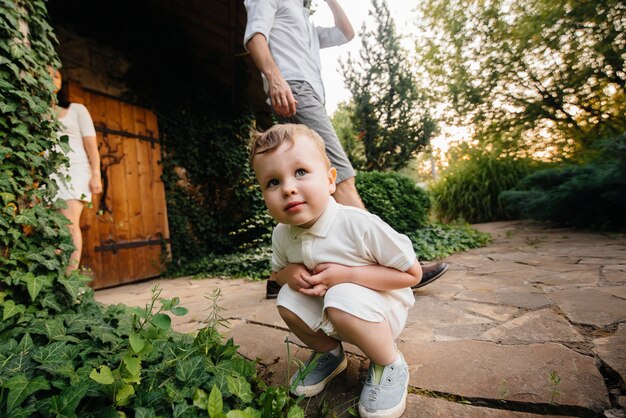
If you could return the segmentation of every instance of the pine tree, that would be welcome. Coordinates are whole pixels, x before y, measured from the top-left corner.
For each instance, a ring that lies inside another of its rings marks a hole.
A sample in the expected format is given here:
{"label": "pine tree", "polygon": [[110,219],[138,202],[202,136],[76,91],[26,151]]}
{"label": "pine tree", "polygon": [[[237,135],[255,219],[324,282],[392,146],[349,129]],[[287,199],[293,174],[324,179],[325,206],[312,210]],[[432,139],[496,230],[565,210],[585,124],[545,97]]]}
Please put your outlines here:
{"label": "pine tree", "polygon": [[346,84],[352,95],[354,103],[353,125],[363,143],[365,151],[366,165],[367,170],[395,170],[405,167],[410,160],[429,143],[431,137],[436,129],[436,124],[431,117],[421,92],[416,84],[407,51],[400,46],[401,37],[396,33],[395,24],[385,0],[372,0],[373,9],[368,13],[376,19],[376,27],[369,31],[364,24],[360,33],[362,45],[358,58],[353,58],[351,54],[341,65]]}

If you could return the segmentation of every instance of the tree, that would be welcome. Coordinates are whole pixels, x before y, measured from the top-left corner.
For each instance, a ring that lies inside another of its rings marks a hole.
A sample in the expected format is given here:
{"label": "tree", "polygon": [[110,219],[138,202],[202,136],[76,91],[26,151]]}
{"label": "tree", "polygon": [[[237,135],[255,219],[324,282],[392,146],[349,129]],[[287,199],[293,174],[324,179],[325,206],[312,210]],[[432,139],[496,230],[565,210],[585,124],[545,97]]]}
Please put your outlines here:
{"label": "tree", "polygon": [[480,141],[508,144],[509,150],[525,146],[530,152],[540,149],[558,156],[566,156],[589,147],[594,138],[613,136],[626,130],[626,105],[624,60],[626,56],[626,6],[620,0],[534,0],[513,2],[502,0],[433,0],[423,4],[419,24],[424,36],[417,42],[416,51],[429,76],[434,96],[442,98],[450,104],[454,112],[453,124],[472,124]]}
{"label": "tree", "polygon": [[372,0],[373,9],[368,14],[376,19],[376,27],[369,31],[364,24],[361,30],[362,45],[358,58],[353,58],[351,54],[341,66],[346,84],[352,94],[354,105],[353,124],[364,146],[367,170],[396,170],[405,166],[423,147],[427,145],[436,128],[436,124],[431,117],[424,101],[424,96],[416,84],[406,50],[401,47],[399,36],[385,0]]}
{"label": "tree", "polygon": [[360,141],[358,135],[355,131],[353,122],[354,106],[353,102],[341,102],[332,116],[331,121],[344,150],[353,167],[358,170],[365,168],[365,152],[362,141]]}

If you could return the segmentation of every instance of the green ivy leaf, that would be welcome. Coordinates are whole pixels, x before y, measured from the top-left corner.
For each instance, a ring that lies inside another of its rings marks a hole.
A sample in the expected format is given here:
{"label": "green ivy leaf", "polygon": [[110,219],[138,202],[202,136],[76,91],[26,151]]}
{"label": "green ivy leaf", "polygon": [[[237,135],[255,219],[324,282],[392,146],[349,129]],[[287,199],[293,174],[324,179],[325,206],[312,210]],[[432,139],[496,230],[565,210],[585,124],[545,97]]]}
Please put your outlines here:
{"label": "green ivy leaf", "polygon": [[227,377],[227,383],[230,393],[234,394],[244,402],[247,403],[252,402],[253,396],[249,382],[245,381],[244,379],[237,375],[232,375]]}
{"label": "green ivy leaf", "polygon": [[193,396],[193,405],[203,410],[206,410],[208,405],[208,397],[205,391],[200,388],[196,388],[196,389]]}
{"label": "green ivy leaf", "polygon": [[45,287],[50,287],[53,281],[52,277],[48,276],[35,276],[30,272],[21,277],[21,281],[25,282],[27,286],[27,289],[31,298],[31,302],[34,302],[41,290]]}
{"label": "green ivy leaf", "polygon": [[70,297],[74,303],[78,302],[82,287],[83,287],[82,282],[71,276],[67,277],[60,277],[58,280],[64,287]]}
{"label": "green ivy leaf", "polygon": [[158,328],[162,330],[167,330],[171,328],[171,319],[168,315],[161,313],[157,313],[159,314],[154,315],[152,319],[152,323]]}
{"label": "green ivy leaf", "polygon": [[123,358],[123,362],[131,376],[131,379],[124,379],[125,382],[128,383],[132,382],[139,383],[138,381],[140,376],[141,368],[141,358],[134,354],[126,353]]}
{"label": "green ivy leaf", "polygon": [[[195,416],[196,415],[194,411],[193,412],[194,407],[189,405],[185,402],[181,402],[176,404],[173,409],[173,418],[178,418],[185,417],[189,415],[191,416]],[[203,409],[206,409],[206,402],[205,404]]]}
{"label": "green ivy leaf", "polygon": [[117,401],[114,403],[118,406],[124,406],[130,403],[130,398],[134,395],[135,391],[133,385],[126,384],[121,387],[117,393],[115,399]]}
{"label": "green ivy leaf", "polygon": [[136,418],[153,418],[157,416],[155,412],[154,408],[139,407],[135,407],[134,410],[135,415],[133,416]]}
{"label": "green ivy leaf", "polygon": [[20,304],[17,306],[13,300],[7,300],[2,304],[3,308],[3,322],[15,315],[19,314],[23,314],[25,311],[25,306]]}
{"label": "green ivy leaf", "polygon": [[65,408],[69,409],[71,411],[75,411],[80,401],[84,398],[89,388],[88,384],[75,384],[70,386],[61,396],[61,400]]}
{"label": "green ivy leaf", "polygon": [[141,336],[141,335],[133,331],[133,332],[130,333],[129,338],[129,342],[131,346],[131,347],[135,353],[139,353],[145,346],[146,342]]}
{"label": "green ivy leaf", "polygon": [[37,376],[29,380],[25,375],[21,374],[12,378],[7,382],[6,386],[9,390],[7,398],[7,410],[9,413],[17,407],[29,396],[39,390],[45,390],[50,388],[48,381],[42,376]]}
{"label": "green ivy leaf", "polygon": [[114,383],[114,378],[111,370],[107,365],[102,365],[97,369],[93,369],[89,376],[90,378],[98,383],[105,385],[109,385]]}
{"label": "green ivy leaf", "polygon": [[205,369],[204,356],[197,355],[187,360],[179,361],[176,365],[176,378],[187,385],[192,386],[199,385],[207,379],[207,373]]}
{"label": "green ivy leaf", "polygon": [[223,414],[223,403],[222,394],[220,390],[214,385],[209,396],[207,406],[207,410],[210,418],[220,418]]}

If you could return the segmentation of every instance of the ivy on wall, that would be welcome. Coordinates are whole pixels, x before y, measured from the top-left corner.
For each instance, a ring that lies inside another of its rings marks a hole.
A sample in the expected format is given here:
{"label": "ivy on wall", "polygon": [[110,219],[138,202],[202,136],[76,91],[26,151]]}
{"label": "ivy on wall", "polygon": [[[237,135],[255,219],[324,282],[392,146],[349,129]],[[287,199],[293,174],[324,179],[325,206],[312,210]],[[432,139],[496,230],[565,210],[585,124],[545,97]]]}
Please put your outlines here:
{"label": "ivy on wall", "polygon": [[82,282],[78,275],[65,278],[64,271],[74,247],[66,225],[68,221],[50,203],[55,187],[53,183],[46,186],[50,174],[66,159],[52,147],[59,144],[67,145],[67,137],[59,139],[56,134],[58,124],[51,108],[53,87],[48,68],[59,64],[51,41],[55,38],[47,21],[43,1],[3,1],[2,7],[4,11],[0,20],[0,48],[2,52],[0,60],[0,200],[1,204],[0,231],[0,301],[3,307],[3,327],[26,311],[34,301],[47,309],[58,310],[74,303]]}

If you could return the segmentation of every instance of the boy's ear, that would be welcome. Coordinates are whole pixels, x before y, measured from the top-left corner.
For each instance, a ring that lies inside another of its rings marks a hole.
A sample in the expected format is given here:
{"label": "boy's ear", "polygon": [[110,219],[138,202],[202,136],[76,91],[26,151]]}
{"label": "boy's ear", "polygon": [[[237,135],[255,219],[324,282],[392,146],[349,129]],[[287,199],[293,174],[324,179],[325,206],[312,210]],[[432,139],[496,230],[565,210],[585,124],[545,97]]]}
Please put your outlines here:
{"label": "boy's ear", "polygon": [[334,167],[330,167],[328,171],[329,186],[329,190],[330,194],[333,194],[336,190],[336,183],[337,171]]}

